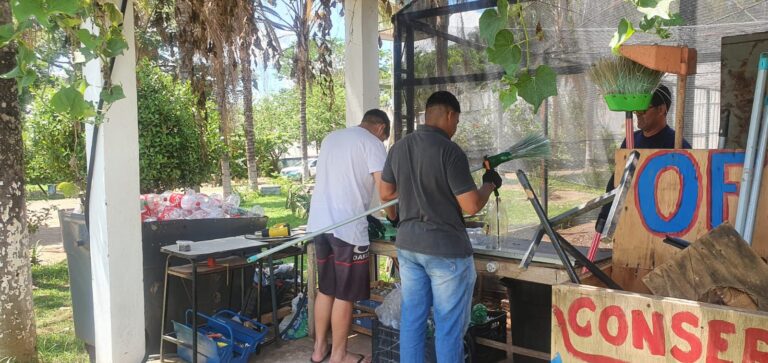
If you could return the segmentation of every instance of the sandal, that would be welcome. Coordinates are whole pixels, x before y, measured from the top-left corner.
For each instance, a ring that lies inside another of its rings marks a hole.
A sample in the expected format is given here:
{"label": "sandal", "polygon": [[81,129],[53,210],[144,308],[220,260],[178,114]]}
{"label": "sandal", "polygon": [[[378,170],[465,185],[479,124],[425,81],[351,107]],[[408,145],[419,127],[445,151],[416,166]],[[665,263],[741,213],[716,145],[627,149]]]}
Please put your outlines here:
{"label": "sandal", "polygon": [[327,353],[325,355],[320,361],[314,361],[310,355],[310,362],[313,363],[321,363],[329,359],[330,356],[332,351],[332,345],[328,345]]}

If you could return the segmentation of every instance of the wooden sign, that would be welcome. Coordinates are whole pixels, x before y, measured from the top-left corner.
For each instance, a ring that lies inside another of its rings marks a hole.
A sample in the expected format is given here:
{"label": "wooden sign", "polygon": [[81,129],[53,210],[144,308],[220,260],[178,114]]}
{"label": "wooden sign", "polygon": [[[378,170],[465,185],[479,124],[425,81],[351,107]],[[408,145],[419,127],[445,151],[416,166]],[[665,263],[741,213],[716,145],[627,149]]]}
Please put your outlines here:
{"label": "wooden sign", "polygon": [[[639,280],[653,269],[666,261],[680,250],[662,243],[665,236],[670,235],[690,241],[694,241],[725,221],[735,222],[735,218],[744,157],[744,151],[724,150],[638,150],[640,154],[638,166],[625,203],[625,209],[618,222],[614,240],[613,267],[614,277],[621,286],[633,291],[644,292],[648,291]],[[768,257],[768,228],[758,226],[755,230],[753,241],[753,249],[759,256]],[[757,221],[768,221],[768,171],[764,171]],[[616,165],[624,165],[628,151],[619,149],[616,154]],[[615,180],[620,180],[622,170],[617,170]]]}
{"label": "wooden sign", "polygon": [[768,313],[755,312],[684,300],[617,291],[583,285],[553,285],[552,308],[551,362],[621,363],[626,362],[768,362]]}

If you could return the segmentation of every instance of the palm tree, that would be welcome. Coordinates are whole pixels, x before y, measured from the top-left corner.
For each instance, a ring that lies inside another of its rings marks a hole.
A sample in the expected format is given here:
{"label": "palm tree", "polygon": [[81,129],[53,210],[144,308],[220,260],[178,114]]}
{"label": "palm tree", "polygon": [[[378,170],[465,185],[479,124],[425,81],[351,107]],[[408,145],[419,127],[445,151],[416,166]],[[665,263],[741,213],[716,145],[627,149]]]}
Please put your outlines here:
{"label": "palm tree", "polygon": [[[306,111],[307,89],[308,83],[318,79],[322,83],[322,87],[332,93],[333,89],[330,39],[331,19],[331,11],[337,4],[337,0],[280,0],[281,6],[286,10],[284,14],[279,13],[273,9],[277,4],[276,0],[268,0],[268,7],[260,0],[255,0],[256,21],[265,27],[267,36],[261,39],[264,48],[271,49],[276,53],[280,53],[280,44],[275,35],[276,30],[289,31],[296,37],[295,51],[293,59],[293,72],[292,76],[298,85],[300,97],[300,136],[303,170],[302,175],[305,180],[309,177],[307,124]],[[316,44],[318,51],[318,58],[316,62],[310,63],[309,50],[310,40]],[[274,60],[279,63],[279,56]]]}
{"label": "palm tree", "polygon": [[[32,298],[32,285],[29,253],[30,249],[26,221],[24,163],[23,155],[22,126],[18,101],[18,91],[15,79],[0,79],[0,193],[4,200],[0,205],[0,282],[3,297],[0,318],[0,357],[10,358],[17,361],[36,361],[36,336],[35,321]],[[0,74],[7,73],[15,67],[16,48],[10,43],[0,49]],[[0,26],[13,23],[9,1],[2,0],[0,4]]]}
{"label": "palm tree", "polygon": [[238,20],[236,23],[241,25],[240,34],[240,46],[239,53],[243,94],[244,132],[246,139],[246,157],[248,174],[249,188],[254,191],[258,189],[258,165],[256,161],[255,144],[252,85],[253,85],[252,66],[251,68],[253,40],[254,36],[258,36],[258,29],[254,21],[254,14],[253,3],[250,1],[243,1],[240,6]]}

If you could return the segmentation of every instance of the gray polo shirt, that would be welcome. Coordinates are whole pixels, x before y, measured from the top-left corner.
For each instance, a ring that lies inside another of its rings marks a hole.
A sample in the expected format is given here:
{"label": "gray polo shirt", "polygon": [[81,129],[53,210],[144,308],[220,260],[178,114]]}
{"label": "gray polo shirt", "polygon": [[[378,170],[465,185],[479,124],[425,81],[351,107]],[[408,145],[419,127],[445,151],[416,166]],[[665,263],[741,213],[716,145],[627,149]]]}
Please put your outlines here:
{"label": "gray polo shirt", "polygon": [[395,185],[399,194],[399,224],[396,242],[398,248],[422,254],[446,257],[466,257],[472,255],[473,251],[464,224],[461,209],[455,196],[476,189],[476,185],[470,173],[469,165],[466,155],[457,144],[451,141],[445,132],[432,126],[420,125],[418,130],[395,143],[388,154],[382,173],[382,180]]}

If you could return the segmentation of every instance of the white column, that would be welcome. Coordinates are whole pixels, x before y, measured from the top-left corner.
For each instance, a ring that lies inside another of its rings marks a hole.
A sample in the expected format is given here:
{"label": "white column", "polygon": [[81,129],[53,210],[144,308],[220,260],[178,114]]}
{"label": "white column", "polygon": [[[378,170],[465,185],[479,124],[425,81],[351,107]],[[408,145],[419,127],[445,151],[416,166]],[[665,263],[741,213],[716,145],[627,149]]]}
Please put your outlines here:
{"label": "white column", "polygon": [[365,111],[379,107],[378,41],[378,9],[377,0],[346,0],[344,4],[345,18],[345,79],[346,101],[346,125],[350,126],[359,124]]}
{"label": "white column", "polygon": [[[122,85],[126,98],[114,103],[105,115],[105,121],[100,127],[93,164],[93,176],[90,199],[90,224],[89,228],[97,362],[139,362],[143,360],[145,349],[145,338],[141,225],[139,213],[139,155],[133,9],[132,2],[128,2],[124,23],[123,33],[130,48],[117,58],[112,74],[113,85]],[[89,83],[91,88],[86,93],[88,100],[97,102],[101,83],[98,64],[91,64],[87,69]],[[86,151],[90,150],[93,127],[89,125]]]}

